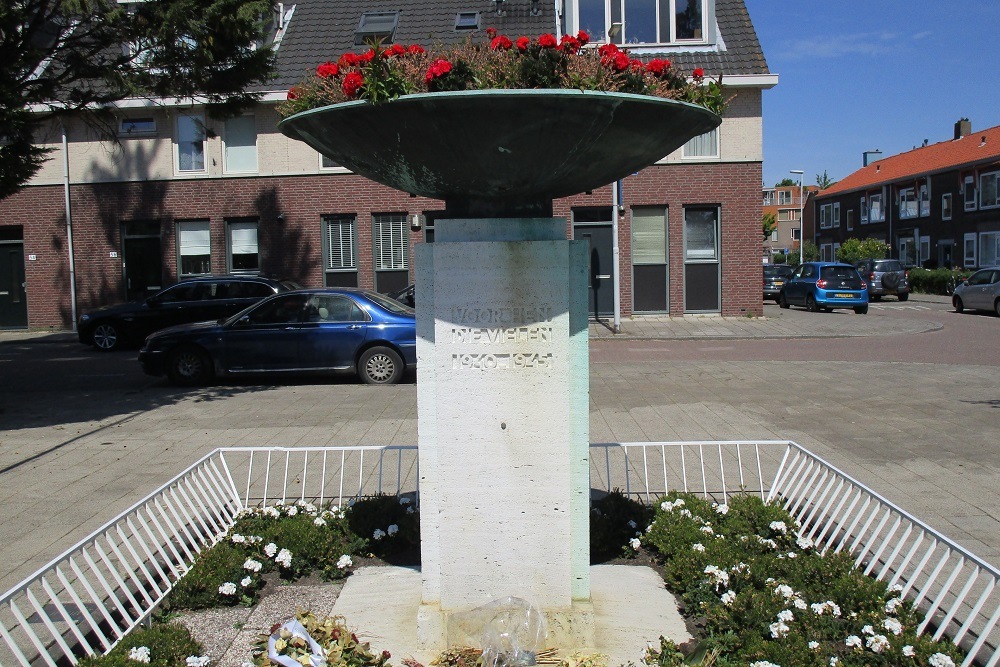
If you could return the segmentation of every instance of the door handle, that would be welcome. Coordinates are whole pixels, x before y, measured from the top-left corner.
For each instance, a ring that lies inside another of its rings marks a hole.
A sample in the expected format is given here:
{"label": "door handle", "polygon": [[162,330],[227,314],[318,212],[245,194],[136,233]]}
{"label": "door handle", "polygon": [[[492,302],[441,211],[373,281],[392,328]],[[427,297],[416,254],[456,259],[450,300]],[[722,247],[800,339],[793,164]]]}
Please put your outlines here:
{"label": "door handle", "polygon": [[597,275],[596,278],[599,279],[610,279],[612,276],[609,274],[605,275]]}
{"label": "door handle", "polygon": [[347,328],[350,330],[354,330],[361,329],[362,327],[362,325],[349,325]]}

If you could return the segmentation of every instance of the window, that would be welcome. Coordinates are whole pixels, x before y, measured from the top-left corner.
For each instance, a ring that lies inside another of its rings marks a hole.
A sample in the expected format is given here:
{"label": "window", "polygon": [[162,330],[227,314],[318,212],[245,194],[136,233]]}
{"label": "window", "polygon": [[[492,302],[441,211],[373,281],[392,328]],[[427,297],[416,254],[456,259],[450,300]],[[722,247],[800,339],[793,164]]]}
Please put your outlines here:
{"label": "window", "polygon": [[663,207],[634,207],[632,214],[631,226],[632,230],[632,248],[633,264],[667,264],[667,235],[665,211]]}
{"label": "window", "polygon": [[854,228],[854,209],[849,209],[846,213],[846,227],[847,231],[852,231]]}
{"label": "window", "polygon": [[257,135],[254,115],[246,115],[232,118],[225,121],[225,170],[230,173],[252,173],[257,171]]}
{"label": "window", "polygon": [[181,277],[207,274],[211,273],[211,257],[210,224],[206,219],[198,221],[186,221],[177,223],[177,238],[179,261],[179,273]]}
{"label": "window", "polygon": [[964,202],[964,210],[971,211],[976,209],[976,193],[974,176],[965,176],[963,184]]}
{"label": "window", "polygon": [[880,222],[884,222],[885,218],[884,211],[882,204],[882,194],[873,194],[869,196],[869,221],[873,223]]}
{"label": "window", "polygon": [[[572,0],[576,6],[577,28],[587,31],[596,41],[605,39],[611,27],[620,27],[610,40],[619,44],[647,44],[685,42],[708,42],[709,17],[706,6],[710,0]],[[574,35],[576,30],[566,30]]]}
{"label": "window", "polygon": [[828,262],[833,261],[833,248],[832,244],[826,243],[822,243],[819,248],[820,252],[820,261]]}
{"label": "window", "polygon": [[914,237],[901,237],[898,242],[899,254],[899,261],[905,266],[913,266],[917,264],[917,250]]}
{"label": "window", "polygon": [[790,236],[791,240],[796,241],[800,241],[800,233],[802,231],[798,228],[792,228],[790,231]]}
{"label": "window", "polygon": [[998,189],[998,176],[1000,176],[1000,172],[996,171],[987,173],[980,174],[980,208],[992,208],[1000,206],[1000,189]]}
{"label": "window", "polygon": [[717,211],[713,209],[686,209],[685,214],[685,259],[689,261],[717,261],[719,257],[717,232],[718,228]]}
{"label": "window", "polygon": [[720,156],[719,145],[719,136],[718,127],[709,132],[693,138],[684,145],[682,155],[683,158],[717,158]]}
{"label": "window", "polygon": [[777,220],[783,222],[798,221],[799,215],[798,209],[781,209],[778,211],[778,215]]}
{"label": "window", "polygon": [[354,45],[358,46],[369,44],[375,41],[380,41],[384,43],[392,43],[394,39],[394,33],[398,24],[399,12],[367,12],[362,15],[355,33]]}
{"label": "window", "polygon": [[833,208],[833,204],[827,204],[820,206],[820,228],[825,229],[830,228],[832,224]]}
{"label": "window", "polygon": [[866,197],[860,197],[860,224],[867,224],[869,220],[869,212]]}
{"label": "window", "polygon": [[341,168],[341,165],[333,160],[324,155],[320,155],[320,169],[336,169]]}
{"label": "window", "polygon": [[722,303],[720,248],[720,211],[718,207],[710,206],[684,208],[684,285],[684,312],[720,312]]}
{"label": "window", "polygon": [[919,188],[918,196],[919,202],[919,215],[922,217],[928,217],[930,214],[930,199],[929,184],[922,184]]}
{"label": "window", "polygon": [[770,241],[773,242],[777,242],[779,239],[779,234],[777,229],[773,229],[770,236]]}
{"label": "window", "polygon": [[461,12],[456,15],[454,30],[457,31],[465,31],[478,30],[480,26],[480,17],[479,12]]}
{"label": "window", "polygon": [[840,202],[832,203],[832,227],[839,228],[841,220],[840,211]]}
{"label": "window", "polygon": [[182,115],[177,116],[176,163],[178,172],[205,172],[205,131],[203,119],[200,115]]}
{"label": "window", "polygon": [[942,195],[942,220],[952,220],[952,196],[951,192],[946,194]]}
{"label": "window", "polygon": [[156,126],[155,119],[151,117],[145,117],[143,118],[125,118],[121,119],[119,129],[119,135],[123,137],[141,135],[156,135]]}
{"label": "window", "polygon": [[324,235],[324,263],[325,285],[329,287],[354,287],[358,286],[357,271],[356,230],[356,218],[352,215],[340,215],[323,217]]}
{"label": "window", "polygon": [[963,265],[966,267],[973,267],[977,265],[976,240],[976,233],[966,233],[964,236],[964,250]]}
{"label": "window", "polygon": [[916,218],[918,213],[917,202],[915,192],[913,187],[901,189],[899,192],[899,218],[903,219]]}
{"label": "window", "polygon": [[409,230],[406,213],[400,214],[381,214],[373,215],[373,254],[375,265],[375,288],[377,292],[385,293],[406,287],[408,283],[409,251]]}
{"label": "window", "polygon": [[228,224],[228,270],[233,273],[259,273],[258,221],[233,221]]}
{"label": "window", "polygon": [[979,235],[979,265],[984,266],[1000,264],[1000,232],[986,232]]}
{"label": "window", "polygon": [[783,190],[778,192],[778,201],[779,205],[790,205],[793,200],[793,193],[789,190]]}
{"label": "window", "polygon": [[763,191],[763,206],[770,206],[775,204],[775,191],[771,190]]}
{"label": "window", "polygon": [[930,236],[920,236],[919,241],[919,251],[918,264],[923,265],[924,262],[930,260]]}

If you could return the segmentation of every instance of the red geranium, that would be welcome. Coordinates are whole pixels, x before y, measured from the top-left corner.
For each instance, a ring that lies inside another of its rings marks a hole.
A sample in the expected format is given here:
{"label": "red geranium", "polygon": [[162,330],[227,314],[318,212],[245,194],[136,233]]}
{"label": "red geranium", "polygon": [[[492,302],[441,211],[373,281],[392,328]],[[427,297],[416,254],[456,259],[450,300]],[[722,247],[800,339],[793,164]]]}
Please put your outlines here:
{"label": "red geranium", "polygon": [[520,36],[516,41],[517,48],[521,51],[526,51],[530,44],[530,39],[524,36]]}
{"label": "red geranium", "polygon": [[425,80],[428,84],[433,80],[444,76],[452,70],[452,66],[449,61],[442,59],[437,59],[428,69],[425,76]]}
{"label": "red geranium", "polygon": [[300,90],[301,90],[299,86],[294,86],[288,90],[287,95],[287,100],[295,100],[299,98]]}
{"label": "red geranium", "polygon": [[498,33],[496,29],[492,27],[488,27],[485,32],[486,32],[488,38],[492,40],[492,39],[496,37]]}
{"label": "red geranium", "polygon": [[540,36],[538,40],[539,45],[543,48],[555,48],[559,45],[554,35],[546,33]]}
{"label": "red geranium", "polygon": [[698,67],[693,70],[692,75],[696,80],[700,80],[704,78],[704,72],[703,68]]}
{"label": "red geranium", "polygon": [[392,45],[386,52],[389,56],[394,57],[399,57],[406,54],[406,48],[402,45],[397,43]]}
{"label": "red geranium", "polygon": [[359,95],[360,90],[364,83],[364,77],[358,72],[350,72],[345,77],[342,86],[344,93],[350,98],[355,98]]}
{"label": "red geranium", "polygon": [[317,66],[317,75],[323,78],[339,76],[339,66],[335,63],[327,62]]}
{"label": "red geranium", "polygon": [[564,35],[561,39],[559,48],[564,51],[571,54],[576,54],[582,45],[578,39],[569,35]]}
{"label": "red geranium", "polygon": [[342,55],[338,60],[338,65],[343,68],[347,68],[355,66],[358,64],[358,55],[352,52],[347,52]]}
{"label": "red geranium", "polygon": [[604,61],[612,59],[619,51],[617,45],[613,43],[606,43],[597,48],[603,62]]}
{"label": "red geranium", "polygon": [[513,43],[507,36],[499,35],[492,38],[491,47],[494,50],[509,50],[513,47]]}
{"label": "red geranium", "polygon": [[673,65],[669,59],[652,59],[646,66],[647,71],[648,71],[656,76],[663,76],[669,68]]}
{"label": "red geranium", "polygon": [[632,71],[640,73],[645,69],[644,63],[638,59],[633,59],[629,61],[629,67]]}
{"label": "red geranium", "polygon": [[580,43],[581,46],[584,46],[590,42],[590,36],[585,30],[580,30],[577,35],[576,38]]}
{"label": "red geranium", "polygon": [[363,54],[357,56],[357,61],[359,65],[371,63],[375,56],[375,52],[372,48]]}
{"label": "red geranium", "polygon": [[408,47],[407,51],[411,55],[421,55],[426,53],[425,49],[421,46],[417,44],[413,44]]}

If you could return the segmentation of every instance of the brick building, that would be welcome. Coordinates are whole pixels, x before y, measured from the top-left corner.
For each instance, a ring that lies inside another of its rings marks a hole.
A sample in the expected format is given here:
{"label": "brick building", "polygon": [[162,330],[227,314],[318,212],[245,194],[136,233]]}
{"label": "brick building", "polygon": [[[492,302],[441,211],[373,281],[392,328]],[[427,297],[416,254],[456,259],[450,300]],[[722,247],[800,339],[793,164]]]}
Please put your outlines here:
{"label": "brick building", "polygon": [[[591,239],[597,261],[611,270],[593,271],[592,302],[596,314],[711,312],[726,315],[760,314],[762,91],[776,84],[778,76],[770,74],[743,0],[694,0],[685,16],[644,27],[638,20],[622,31],[621,5],[611,1],[602,19],[583,11],[584,0],[569,0],[558,15],[554,6],[526,0],[449,0],[429,6],[399,5],[377,0],[363,6],[343,0],[308,0],[280,5],[272,37],[278,54],[278,76],[251,114],[216,122],[191,102],[130,100],[118,107],[119,142],[102,142],[80,119],[49,125],[36,142],[52,149],[51,158],[25,189],[0,202],[0,260],[0,272],[11,285],[0,285],[0,327],[69,328],[79,312],[106,303],[144,297],[182,277],[204,273],[253,272],[290,278],[306,286],[355,285],[387,292],[413,281],[412,246],[433,240],[434,226],[444,204],[388,188],[354,175],[277,131],[275,105],[316,65],[351,50],[374,30],[389,42],[435,44],[484,37],[487,26],[513,36],[588,29],[597,41],[623,41],[640,57],[666,56],[688,71],[701,66],[710,77],[722,76],[731,102],[722,126],[620,183],[555,201],[554,214],[566,218],[569,237]],[[414,218],[423,222],[419,231],[410,231]],[[619,284],[618,300],[613,298],[614,277]],[[669,9],[678,0],[660,0]]]}

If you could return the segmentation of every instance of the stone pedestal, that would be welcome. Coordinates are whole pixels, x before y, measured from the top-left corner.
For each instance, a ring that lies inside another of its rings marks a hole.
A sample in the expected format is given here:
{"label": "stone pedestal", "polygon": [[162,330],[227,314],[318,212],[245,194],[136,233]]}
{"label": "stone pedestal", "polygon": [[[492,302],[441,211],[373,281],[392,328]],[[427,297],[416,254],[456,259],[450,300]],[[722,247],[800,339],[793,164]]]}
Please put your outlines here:
{"label": "stone pedestal", "polygon": [[570,648],[594,644],[589,577],[589,381],[587,287],[588,248],[585,242],[567,241],[564,219],[505,219],[437,220],[435,242],[416,247],[417,286],[418,418],[422,569],[422,605],[417,619],[421,644],[432,649],[465,641],[466,630],[449,621],[452,615],[505,596],[523,597],[542,609],[549,620],[550,645]]}

